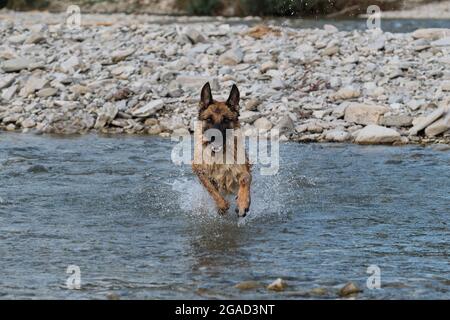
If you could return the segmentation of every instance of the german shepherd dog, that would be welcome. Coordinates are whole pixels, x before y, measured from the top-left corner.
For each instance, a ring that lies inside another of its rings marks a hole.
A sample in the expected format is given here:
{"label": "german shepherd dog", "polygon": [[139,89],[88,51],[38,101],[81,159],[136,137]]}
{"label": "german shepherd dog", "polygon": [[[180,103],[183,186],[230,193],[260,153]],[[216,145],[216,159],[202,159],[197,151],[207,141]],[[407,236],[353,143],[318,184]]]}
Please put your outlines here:
{"label": "german shepherd dog", "polygon": [[[240,128],[239,118],[239,106],[240,94],[236,85],[233,85],[228,99],[225,103],[213,100],[210,84],[206,83],[202,88],[199,106],[198,119],[202,130],[198,130],[202,137],[195,137],[196,148],[202,152],[202,159],[199,163],[194,160],[192,167],[193,171],[198,177],[200,181],[210,194],[215,202],[218,209],[219,214],[225,214],[230,206],[224,196],[230,194],[235,194],[237,201],[236,213],[241,217],[245,217],[249,209],[251,201],[250,192],[250,187],[252,179],[251,172],[251,167],[246,154],[243,162],[233,161],[230,163],[222,161],[217,161],[214,157],[215,153],[224,151],[225,155],[228,144],[221,142],[219,146],[214,139],[205,138],[205,134],[207,130],[212,129],[218,130],[222,135],[223,139],[222,141],[226,140],[227,129],[231,129],[235,130]],[[237,137],[233,137],[236,143],[233,143],[234,147],[234,160],[236,160],[238,142]]]}

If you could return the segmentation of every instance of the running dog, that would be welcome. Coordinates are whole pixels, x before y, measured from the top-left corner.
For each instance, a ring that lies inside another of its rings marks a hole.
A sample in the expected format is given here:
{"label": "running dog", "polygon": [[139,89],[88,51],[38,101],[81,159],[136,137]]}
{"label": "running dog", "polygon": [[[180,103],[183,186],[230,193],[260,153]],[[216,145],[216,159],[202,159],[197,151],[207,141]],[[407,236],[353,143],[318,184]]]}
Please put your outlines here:
{"label": "running dog", "polygon": [[[244,157],[243,161],[237,161],[239,138],[235,136],[231,138],[234,142],[231,146],[224,141],[228,141],[227,133],[233,132],[240,129],[239,116],[239,106],[240,94],[236,85],[233,84],[228,100],[223,102],[213,100],[210,84],[206,82],[201,91],[197,123],[201,125],[201,129],[195,138],[195,145],[197,157],[201,153],[201,160],[192,162],[193,172],[197,175],[200,181],[215,201],[219,214],[225,214],[228,210],[230,206],[225,196],[229,194],[235,194],[237,201],[236,213],[241,217],[245,217],[248,213],[251,201],[250,188],[252,179],[251,172],[251,167],[244,149]],[[223,155],[231,151],[226,149],[234,149],[232,155],[233,161],[223,161]],[[211,137],[208,138],[209,129],[221,134],[223,138]]]}

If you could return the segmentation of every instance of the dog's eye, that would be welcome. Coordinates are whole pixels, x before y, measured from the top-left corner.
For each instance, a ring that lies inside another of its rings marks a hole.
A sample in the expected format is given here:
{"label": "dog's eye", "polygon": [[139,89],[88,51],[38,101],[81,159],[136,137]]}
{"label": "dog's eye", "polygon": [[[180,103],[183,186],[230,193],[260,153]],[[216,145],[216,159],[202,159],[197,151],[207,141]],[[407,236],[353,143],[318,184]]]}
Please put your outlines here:
{"label": "dog's eye", "polygon": [[223,121],[225,123],[229,123],[230,121],[230,119],[226,118],[224,118]]}
{"label": "dog's eye", "polygon": [[206,120],[209,124],[210,122],[211,124],[212,120],[211,118],[207,118]]}

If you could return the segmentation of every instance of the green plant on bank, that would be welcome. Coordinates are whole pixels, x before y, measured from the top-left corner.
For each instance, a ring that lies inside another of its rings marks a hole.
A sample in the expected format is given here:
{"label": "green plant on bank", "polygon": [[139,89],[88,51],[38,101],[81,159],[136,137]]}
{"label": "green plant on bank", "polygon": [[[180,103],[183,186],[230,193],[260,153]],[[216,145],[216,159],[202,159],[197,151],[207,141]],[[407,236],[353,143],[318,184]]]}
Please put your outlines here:
{"label": "green plant on bank", "polygon": [[222,6],[222,2],[219,0],[177,0],[177,6],[185,11],[189,14],[194,15],[208,15],[215,14],[218,9]]}
{"label": "green plant on bank", "polygon": [[50,1],[48,0],[0,0],[0,8],[6,7],[6,8],[14,10],[34,10],[46,8],[50,3]]}
{"label": "green plant on bank", "polygon": [[363,12],[370,5],[378,5],[383,9],[394,9],[399,7],[404,2],[401,0],[177,0],[177,6],[188,13],[196,15],[212,15],[227,12],[235,15],[284,16],[315,15],[326,14],[343,10],[350,8],[355,11]]}

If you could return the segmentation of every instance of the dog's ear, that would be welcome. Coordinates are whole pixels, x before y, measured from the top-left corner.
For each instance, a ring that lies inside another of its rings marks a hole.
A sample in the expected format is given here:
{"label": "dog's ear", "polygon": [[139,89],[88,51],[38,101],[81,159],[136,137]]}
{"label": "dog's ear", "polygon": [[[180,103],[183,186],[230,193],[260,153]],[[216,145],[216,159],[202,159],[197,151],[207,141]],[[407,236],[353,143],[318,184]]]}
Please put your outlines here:
{"label": "dog's ear", "polygon": [[204,109],[206,108],[213,103],[213,99],[209,82],[207,82],[203,87],[201,91],[200,105],[200,109]]}
{"label": "dog's ear", "polygon": [[226,103],[227,103],[228,106],[235,111],[239,111],[239,106],[240,94],[238,89],[236,85],[233,84],[229,97]]}

